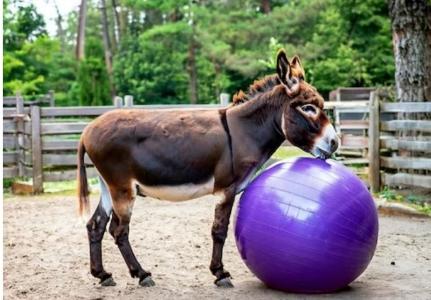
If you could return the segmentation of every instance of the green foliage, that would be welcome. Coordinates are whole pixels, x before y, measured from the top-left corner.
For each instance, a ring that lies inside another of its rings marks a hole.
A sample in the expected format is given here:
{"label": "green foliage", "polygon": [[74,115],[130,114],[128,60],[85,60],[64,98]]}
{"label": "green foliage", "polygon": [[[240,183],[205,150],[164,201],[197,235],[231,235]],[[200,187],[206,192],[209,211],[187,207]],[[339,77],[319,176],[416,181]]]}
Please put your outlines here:
{"label": "green foliage", "polygon": [[431,206],[425,195],[421,194],[414,194],[409,191],[407,195],[404,196],[394,190],[390,189],[389,187],[385,186],[381,192],[379,193],[379,197],[387,201],[403,202],[404,203],[420,212],[431,216]]}
{"label": "green foliage", "polygon": [[[35,6],[32,4],[25,6],[21,5],[19,1],[11,1],[3,0],[4,18],[4,33],[3,31],[4,49],[7,51],[20,49],[26,41],[33,40],[41,36],[46,35],[45,22],[42,15],[37,12]],[[11,4],[16,5],[16,12],[11,12]]]}
{"label": "green foliage", "polygon": [[309,73],[311,82],[322,92],[326,93],[339,86],[373,86],[393,83],[394,65],[391,44],[391,35],[386,2],[379,0],[354,1],[328,0],[325,7],[321,12],[312,37],[306,45],[304,56],[309,64]]}
{"label": "green foliage", "polygon": [[[41,15],[37,13],[34,5],[24,6],[18,5],[15,12],[10,11],[10,1],[4,1],[3,5],[4,9],[4,49],[3,72],[4,79],[3,92],[5,95],[15,93],[19,90],[24,93],[29,94],[39,93],[43,87],[51,60],[49,56],[49,50],[56,46],[45,37],[44,21]],[[48,55],[41,61],[41,53],[48,50]]]}
{"label": "green foliage", "polygon": [[[8,95],[14,94],[18,91],[25,95],[33,95],[44,94],[52,89],[60,92],[57,104],[66,104],[62,102],[61,95],[67,93],[72,83],[75,79],[74,68],[74,63],[70,55],[61,52],[59,40],[46,36],[45,24],[42,15],[37,12],[34,5],[22,6],[21,2],[17,1],[4,1],[5,16],[3,73],[4,75],[3,94]],[[12,12],[12,5],[17,10],[16,14]]]}
{"label": "green foliage", "polygon": [[[188,79],[186,69],[187,47],[188,36],[190,33],[187,24],[182,23],[180,24],[168,24],[154,27],[144,33],[135,41],[131,39],[124,42],[135,51],[128,51],[128,48],[119,53],[115,60],[114,69],[115,79],[119,90],[126,94],[130,94],[134,95],[137,103],[171,103],[180,102],[187,103],[187,99]],[[165,51],[170,48],[173,51]]]}
{"label": "green foliage", "polygon": [[430,216],[431,216],[431,205],[425,202],[420,205],[418,205],[417,209],[421,212],[422,212]]}
{"label": "green foliage", "polygon": [[11,178],[4,178],[3,181],[3,189],[6,190],[10,189],[12,186],[12,184],[15,179]]}
{"label": "green foliage", "polygon": [[91,37],[86,39],[85,49],[86,57],[79,64],[77,80],[78,78],[77,87],[73,87],[79,90],[79,101],[80,105],[92,106],[103,105],[108,105],[112,104],[111,96],[110,95],[109,80],[104,59],[103,47],[99,39]]}
{"label": "green foliage", "polygon": [[404,199],[404,197],[402,195],[398,194],[393,190],[385,186],[381,192],[379,194],[380,197],[387,201],[403,201]]}
{"label": "green foliage", "polygon": [[312,156],[308,153],[307,153],[296,147],[290,146],[286,146],[288,147],[281,147],[277,149],[277,150],[272,156],[273,159],[282,160],[297,157],[307,157]]}
{"label": "green foliage", "polygon": [[[380,86],[393,84],[394,67],[391,41],[392,37],[386,1],[382,0],[347,1],[335,0],[317,0],[271,1],[271,13],[265,14],[261,9],[262,2],[257,0],[245,1],[241,0],[225,1],[124,0],[120,2],[120,40],[113,48],[113,84],[118,95],[132,94],[136,103],[189,103],[192,71],[197,74],[199,103],[217,102],[220,92],[234,93],[241,89],[247,89],[250,83],[258,77],[274,72],[275,56],[279,48],[284,47],[290,56],[300,55],[307,79],[325,96],[330,91],[341,86]],[[47,37],[43,18],[33,5],[16,0],[4,0],[4,94],[12,94],[19,90],[24,94],[42,94],[53,88],[56,92],[56,105],[98,105],[111,103],[109,80],[106,68],[101,33],[101,16],[96,1],[88,1],[86,36],[86,55],[83,61],[77,63],[74,54],[78,13],[74,11],[66,17],[65,34],[61,43],[59,37]],[[114,14],[112,9],[108,9],[110,38],[114,40]],[[191,69],[191,53],[194,53],[195,69]]]}

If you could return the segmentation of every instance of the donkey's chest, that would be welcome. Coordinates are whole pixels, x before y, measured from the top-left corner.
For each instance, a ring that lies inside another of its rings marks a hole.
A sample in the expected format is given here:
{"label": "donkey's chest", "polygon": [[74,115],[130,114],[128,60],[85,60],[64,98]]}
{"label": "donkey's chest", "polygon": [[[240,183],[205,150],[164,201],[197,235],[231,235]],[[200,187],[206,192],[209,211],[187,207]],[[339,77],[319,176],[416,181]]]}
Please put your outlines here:
{"label": "donkey's chest", "polygon": [[172,201],[184,201],[194,199],[205,195],[212,194],[214,190],[214,177],[211,177],[210,179],[202,183],[197,184],[195,183],[190,183],[175,185],[160,185],[152,186],[143,184],[136,181],[139,189],[139,192],[147,196],[158,199]]}

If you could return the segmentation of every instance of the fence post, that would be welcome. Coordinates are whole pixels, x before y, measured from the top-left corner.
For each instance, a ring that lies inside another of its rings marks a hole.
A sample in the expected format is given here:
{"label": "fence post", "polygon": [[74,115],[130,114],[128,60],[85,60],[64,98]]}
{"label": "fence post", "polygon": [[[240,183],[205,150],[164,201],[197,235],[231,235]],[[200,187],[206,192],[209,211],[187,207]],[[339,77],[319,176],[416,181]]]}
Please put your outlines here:
{"label": "fence post", "polygon": [[54,90],[49,90],[49,105],[50,107],[54,107],[55,105],[55,95]]}
{"label": "fence post", "polygon": [[115,97],[114,98],[114,106],[117,108],[121,108],[123,105],[123,99],[121,97],[117,96]]}
{"label": "fence post", "polygon": [[32,140],[31,138],[32,148],[32,163],[33,189],[33,193],[43,193],[43,168],[42,159],[41,136],[41,129],[40,110],[40,106],[32,105],[31,108],[31,132]]}
{"label": "fence post", "polygon": [[[338,136],[341,138],[340,120],[340,113],[336,106],[335,106],[333,111],[334,115],[334,120],[335,130]],[[337,102],[341,102],[341,94],[340,89],[337,89],[336,92],[336,100]]]}
{"label": "fence post", "polygon": [[24,142],[24,102],[21,95],[18,91],[16,94],[16,118],[15,116],[16,124],[16,132],[17,132],[15,149],[17,150],[17,160],[18,172],[18,176],[24,176],[25,147]]}
{"label": "fence post", "polygon": [[230,96],[228,93],[221,93],[220,96],[220,104],[224,106],[228,105],[229,104]]}
{"label": "fence post", "polygon": [[125,103],[125,107],[126,107],[130,108],[133,107],[133,96],[130,95],[126,95],[124,98]]}
{"label": "fence post", "polygon": [[380,191],[380,126],[380,121],[379,100],[375,92],[371,92],[370,96],[369,109],[369,116],[368,143],[369,173],[368,175],[370,184],[370,188],[371,192],[375,193]]}

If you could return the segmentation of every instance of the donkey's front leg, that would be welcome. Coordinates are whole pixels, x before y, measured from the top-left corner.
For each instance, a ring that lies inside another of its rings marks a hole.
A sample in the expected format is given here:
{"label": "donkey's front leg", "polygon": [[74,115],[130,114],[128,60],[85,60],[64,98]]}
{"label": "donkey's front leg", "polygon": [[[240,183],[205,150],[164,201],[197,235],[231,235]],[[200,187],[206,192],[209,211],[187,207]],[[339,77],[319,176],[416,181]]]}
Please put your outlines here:
{"label": "donkey's front leg", "polygon": [[214,222],[212,228],[213,249],[211,262],[210,267],[212,274],[216,276],[215,284],[220,287],[233,287],[230,278],[230,274],[223,267],[222,258],[223,252],[223,248],[227,234],[229,222],[230,217],[235,197],[235,187],[232,186],[225,190],[224,195],[223,201],[216,206]]}

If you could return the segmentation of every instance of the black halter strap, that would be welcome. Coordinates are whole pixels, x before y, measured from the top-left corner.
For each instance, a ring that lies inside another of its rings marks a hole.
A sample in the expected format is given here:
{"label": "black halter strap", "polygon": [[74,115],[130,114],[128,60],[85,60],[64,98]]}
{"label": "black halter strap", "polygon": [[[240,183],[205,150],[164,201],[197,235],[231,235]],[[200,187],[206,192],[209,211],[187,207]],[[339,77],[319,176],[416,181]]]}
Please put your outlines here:
{"label": "black halter strap", "polygon": [[228,124],[227,119],[226,113],[226,109],[221,109],[219,110],[220,118],[222,124],[227,136],[228,140],[229,152],[230,150],[231,169],[232,175],[235,176],[233,162],[233,155],[232,140]]}

